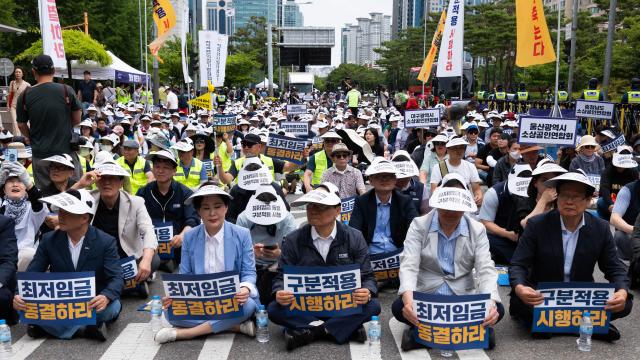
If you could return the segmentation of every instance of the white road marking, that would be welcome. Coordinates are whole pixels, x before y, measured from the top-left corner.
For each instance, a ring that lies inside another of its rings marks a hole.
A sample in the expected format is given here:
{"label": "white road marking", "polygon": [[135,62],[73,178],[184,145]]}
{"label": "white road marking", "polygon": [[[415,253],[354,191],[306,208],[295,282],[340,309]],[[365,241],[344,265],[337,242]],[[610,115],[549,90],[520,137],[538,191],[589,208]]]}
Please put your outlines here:
{"label": "white road marking", "polygon": [[430,360],[431,358],[429,353],[427,349],[417,349],[405,352],[401,349],[402,334],[407,326],[393,318],[389,322],[389,327],[397,347],[400,355],[403,360]]}
{"label": "white road marking", "polygon": [[153,334],[148,323],[130,323],[120,333],[100,359],[103,360],[148,359],[153,359],[162,345],[156,343],[153,339]]}
{"label": "white road marking", "polygon": [[26,334],[22,337],[12,345],[12,355],[11,359],[17,360],[21,360],[25,359],[39,347],[47,338],[34,339]]}
{"label": "white road marking", "polygon": [[464,350],[456,351],[457,354],[460,360],[490,360],[490,357],[486,354],[484,350],[480,349],[475,349],[471,350]]}
{"label": "white road marking", "polygon": [[206,340],[199,355],[198,360],[226,360],[228,357],[234,340],[235,334],[231,333],[222,333],[220,334],[210,335]]}

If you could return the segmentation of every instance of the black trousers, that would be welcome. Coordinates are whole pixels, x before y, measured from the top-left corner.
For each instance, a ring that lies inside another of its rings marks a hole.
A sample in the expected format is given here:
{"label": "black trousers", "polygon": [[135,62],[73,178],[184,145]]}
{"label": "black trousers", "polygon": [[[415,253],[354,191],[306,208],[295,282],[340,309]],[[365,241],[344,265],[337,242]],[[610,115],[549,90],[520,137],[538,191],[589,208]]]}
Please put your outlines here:
{"label": "black trousers", "polygon": [[6,319],[7,323],[11,325],[15,324],[17,321],[17,314],[12,305],[14,294],[8,288],[3,286],[0,290],[0,319]]}
{"label": "black trousers", "polygon": [[257,277],[256,286],[259,293],[260,303],[266,306],[273,300],[272,293],[272,286],[273,280],[277,274],[276,272],[269,271],[268,268],[257,269]]}

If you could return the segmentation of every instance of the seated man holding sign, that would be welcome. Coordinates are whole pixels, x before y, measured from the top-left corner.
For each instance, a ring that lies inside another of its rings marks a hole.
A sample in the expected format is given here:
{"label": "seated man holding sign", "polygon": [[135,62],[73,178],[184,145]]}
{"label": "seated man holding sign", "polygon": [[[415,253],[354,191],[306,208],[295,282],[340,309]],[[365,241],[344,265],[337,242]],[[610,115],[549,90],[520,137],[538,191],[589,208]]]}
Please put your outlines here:
{"label": "seated man holding sign", "polygon": [[[88,302],[88,308],[96,310],[96,324],[84,327],[84,336],[102,341],[107,341],[106,323],[113,321],[118,317],[121,309],[120,296],[123,286],[123,279],[115,238],[89,224],[95,212],[93,197],[85,190],[70,190],[66,192],[40,199],[59,214],[59,229],[48,233],[42,239],[26,272],[52,273],[73,272],[95,272],[95,287],[97,295]],[[30,337],[37,338],[42,337],[46,333],[61,339],[70,339],[83,327],[78,325],[66,326],[42,325],[29,325],[27,332]],[[13,303],[14,309],[21,311],[27,311],[27,304],[20,295],[15,295]]]}
{"label": "seated man holding sign", "polygon": [[[169,320],[174,327],[161,329],[155,336],[155,342],[162,343],[195,338],[199,336],[227,331],[242,333],[252,337],[255,336],[255,325],[251,320],[257,306],[258,298],[258,291],[256,287],[256,274],[252,240],[248,230],[225,221],[225,214],[229,203],[232,199],[228,194],[212,183],[206,183],[184,202],[194,207],[202,219],[202,224],[195,227],[186,233],[182,248],[182,259],[180,266],[180,275],[210,274],[234,271],[239,273],[239,290],[233,298],[240,308],[241,316],[220,320]],[[164,308],[169,308],[174,300],[170,297],[163,297]]]}
{"label": "seated man holding sign", "polygon": [[[306,205],[308,224],[286,236],[282,246],[282,253],[279,261],[278,274],[274,280],[273,289],[276,298],[268,307],[269,318],[275,323],[285,327],[285,339],[287,351],[322,339],[330,339],[342,344],[351,339],[361,342],[366,341],[366,334],[362,324],[381,311],[378,301],[374,297],[377,292],[376,283],[371,267],[367,245],[361,233],[335,220],[341,212],[341,201],[338,196],[323,189],[316,189],[296,200],[295,205]],[[294,279],[305,280],[305,284],[295,283]],[[309,275],[301,276],[304,271]]]}
{"label": "seated man holding sign", "polygon": [[[536,216],[529,219],[520,238],[511,262],[509,273],[512,288],[509,313],[529,329],[534,321],[534,306],[541,305],[547,301],[542,292],[536,289],[540,282],[594,282],[593,274],[596,263],[616,292],[606,302],[604,309],[611,312],[611,320],[628,316],[632,308],[632,297],[628,292],[629,284],[625,267],[618,255],[608,223],[584,211],[589,207],[595,188],[584,173],[580,170],[568,172],[546,181],[544,185],[557,188],[557,209]],[[620,333],[611,323],[607,334],[594,334],[592,337],[610,341],[620,339]],[[536,337],[550,338],[548,332]]]}
{"label": "seated man holding sign", "polygon": [[[401,348],[405,351],[420,348],[414,337],[414,330],[418,325],[418,319],[414,306],[414,292],[441,295],[452,295],[489,294],[492,304],[482,326],[494,326],[504,316],[504,307],[501,302],[497,284],[498,275],[491,257],[489,241],[484,226],[464,212],[474,213],[477,209],[475,202],[466,180],[460,174],[450,173],[443,178],[441,184],[430,197],[429,204],[434,209],[426,215],[413,220],[408,232],[401,257],[399,298],[395,300],[392,306],[393,315],[397,320],[410,326],[403,334]],[[495,337],[493,329],[489,328],[489,349],[495,347]]]}

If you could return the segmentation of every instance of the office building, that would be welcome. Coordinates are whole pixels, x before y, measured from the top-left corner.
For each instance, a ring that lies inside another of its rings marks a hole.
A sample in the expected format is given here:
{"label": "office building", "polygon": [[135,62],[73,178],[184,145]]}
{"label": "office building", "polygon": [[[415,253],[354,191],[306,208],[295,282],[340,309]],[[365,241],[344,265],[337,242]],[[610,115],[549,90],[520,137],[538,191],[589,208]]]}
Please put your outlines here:
{"label": "office building", "polygon": [[263,17],[274,26],[278,26],[278,6],[279,0],[233,0],[233,6],[235,10],[235,29],[241,28],[246,26],[252,16],[259,17]]}
{"label": "office building", "polygon": [[381,48],[384,42],[391,40],[391,16],[380,13],[370,13],[370,18],[357,18],[357,25],[349,24],[342,28],[341,36],[342,40],[341,52],[341,59],[343,63],[351,63],[376,67],[376,63],[380,58],[380,54],[376,53],[373,49]]}
{"label": "office building", "polygon": [[284,27],[300,27],[304,26],[304,18],[299,6],[294,0],[279,0],[279,8],[281,8],[281,12],[279,14],[279,18],[278,25]]}

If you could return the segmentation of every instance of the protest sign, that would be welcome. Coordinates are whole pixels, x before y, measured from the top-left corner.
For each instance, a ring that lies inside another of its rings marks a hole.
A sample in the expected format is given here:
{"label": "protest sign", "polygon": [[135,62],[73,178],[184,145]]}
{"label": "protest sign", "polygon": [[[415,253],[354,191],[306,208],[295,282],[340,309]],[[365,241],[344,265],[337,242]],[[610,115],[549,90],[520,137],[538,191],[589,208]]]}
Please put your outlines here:
{"label": "protest sign", "polygon": [[286,106],[287,116],[292,116],[306,114],[307,112],[307,108],[306,104],[287,104]]}
{"label": "protest sign", "polygon": [[224,85],[225,76],[226,62],[228,51],[228,44],[229,36],[213,31],[200,30],[198,33],[199,45],[200,82],[200,86],[204,87],[208,86],[210,81],[213,86],[220,87]]}
{"label": "protest sign", "polygon": [[624,135],[620,135],[614,139],[607,142],[602,145],[601,148],[602,152],[605,153],[616,150],[618,146],[625,145],[626,141]]}
{"label": "protest sign", "polygon": [[361,287],[360,271],[359,264],[337,266],[317,266],[309,267],[284,265],[284,289],[294,294],[294,299],[287,310],[292,314],[332,317],[344,316],[362,312],[362,306],[356,304],[353,295],[353,291]]}
{"label": "protest sign", "polygon": [[374,254],[370,256],[371,264],[374,275],[377,281],[382,281],[390,279],[394,279],[398,277],[400,265],[400,254],[402,253],[402,249],[398,249],[392,252],[380,254]]}
{"label": "protest sign", "polygon": [[309,94],[305,94],[303,97],[303,101],[309,102],[314,100],[314,99],[313,95]]}
{"label": "protest sign", "polygon": [[34,272],[18,272],[17,277],[17,284],[18,294],[26,303],[26,311],[20,311],[20,322],[27,324],[55,326],[96,325],[96,318],[95,309],[88,308],[88,302],[96,296],[95,272],[44,273]]}
{"label": "protest sign", "polygon": [[213,108],[213,103],[211,98],[212,94],[210,93],[206,93],[198,97],[188,101],[188,105],[189,104],[195,107],[199,107],[205,109],[212,110]]}
{"label": "protest sign", "polygon": [[172,222],[167,222],[153,221],[154,229],[158,242],[158,254],[161,260],[165,260],[174,259],[174,250],[169,244],[169,243],[173,237],[173,227]]}
{"label": "protest sign", "polygon": [[207,176],[208,179],[213,179],[214,175],[213,168],[214,170],[214,165],[213,160],[209,159],[203,159],[202,162],[203,166],[205,169]]}
{"label": "protest sign", "polygon": [[122,268],[124,283],[124,289],[132,289],[136,288],[139,284],[134,280],[138,273],[137,268],[137,264],[135,256],[128,256],[130,257],[120,259],[119,262]]}
{"label": "protest sign", "polygon": [[323,148],[323,139],[318,136],[314,136],[311,142],[311,149],[320,150],[324,149]]}
{"label": "protest sign", "polygon": [[440,125],[440,109],[426,109],[424,110],[409,110],[405,111],[404,127],[409,128],[419,128],[436,127]]}
{"label": "protest sign", "polygon": [[543,303],[534,306],[532,332],[561,333],[578,333],[581,319],[584,311],[589,311],[593,326],[593,333],[607,333],[609,328],[610,312],[604,309],[607,301],[613,294],[616,288],[611,284],[575,282],[550,283],[539,283],[537,289],[544,297]]}
{"label": "protest sign", "polygon": [[307,140],[288,137],[281,135],[271,134],[270,133],[265,151],[265,155],[269,157],[292,162],[300,165],[304,164],[304,152]]}
{"label": "protest sign", "polygon": [[351,214],[353,210],[355,203],[356,196],[352,197],[341,199],[341,208],[340,219],[346,226],[350,220]]}
{"label": "protest sign", "polygon": [[599,101],[577,100],[576,99],[575,116],[581,118],[585,118],[602,119],[609,120],[613,119],[615,110],[615,104],[613,103]]}
{"label": "protest sign", "polygon": [[418,318],[419,324],[415,331],[415,340],[431,348],[453,350],[462,350],[484,348],[488,347],[488,331],[482,324],[489,311],[489,294],[454,296],[449,296],[426,294],[415,291],[413,305]]}
{"label": "protest sign", "polygon": [[575,147],[576,135],[577,119],[559,118],[527,117],[522,116],[520,120],[520,130],[518,143],[523,144],[538,144],[566,146]]}
{"label": "protest sign", "polygon": [[168,317],[169,321],[178,320],[220,320],[234,318],[242,316],[242,310],[234,296],[239,290],[239,275],[237,271],[230,271],[211,274],[192,275],[178,274],[162,274],[163,284],[166,296],[173,300],[168,310]]}
{"label": "protest sign", "polygon": [[287,133],[292,134],[297,137],[304,137],[304,138],[308,137],[309,129],[309,123],[307,122],[288,121],[284,121],[280,123],[279,128]]}
{"label": "protest sign", "polygon": [[236,127],[236,115],[232,114],[215,114],[213,121],[215,132],[220,134],[224,133],[233,132]]}

